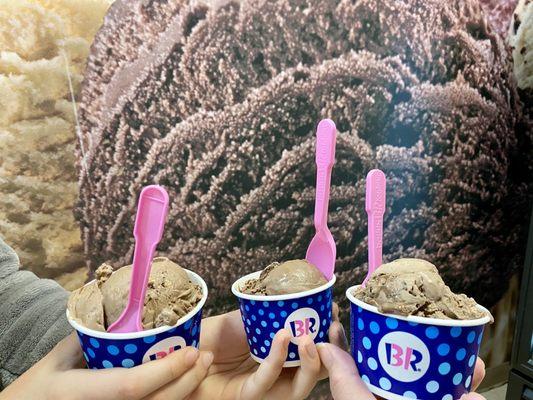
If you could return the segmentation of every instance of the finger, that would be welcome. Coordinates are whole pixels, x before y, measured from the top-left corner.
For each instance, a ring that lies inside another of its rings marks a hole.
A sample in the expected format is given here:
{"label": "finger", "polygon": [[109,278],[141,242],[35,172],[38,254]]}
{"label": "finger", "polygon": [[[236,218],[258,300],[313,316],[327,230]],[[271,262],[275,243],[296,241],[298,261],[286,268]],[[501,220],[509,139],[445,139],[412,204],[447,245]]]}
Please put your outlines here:
{"label": "finger", "polygon": [[242,391],[242,399],[254,399],[263,398],[265,393],[269,390],[279,377],[286,359],[288,350],[288,346],[291,336],[285,328],[276,333],[268,356],[259,366],[256,372],[245,381]]}
{"label": "finger", "polygon": [[465,394],[459,399],[464,400],[487,400],[482,395],[475,393],[467,393],[469,394]]}
{"label": "finger", "polygon": [[203,319],[200,342],[200,350],[210,351],[214,354],[215,360],[223,359],[229,362],[238,361],[249,353],[249,347],[239,309],[225,314]]}
{"label": "finger", "polygon": [[478,357],[476,361],[472,382],[472,389],[470,390],[475,390],[478,388],[485,376],[485,364],[482,359]]}
{"label": "finger", "polygon": [[149,362],[133,368],[115,368],[100,370],[73,370],[65,372],[64,387],[65,393],[79,393],[79,386],[83,385],[85,398],[97,398],[103,400],[142,399],[168,383],[182,376],[194,365],[199,356],[199,351],[191,347],[186,347],[170,354],[162,359]]}
{"label": "finger", "polygon": [[202,352],[202,353],[192,368],[180,377],[172,382],[164,386],[146,398],[150,400],[182,399],[187,397],[189,395],[196,389],[206,376],[209,368],[213,361],[213,354],[210,352]]}
{"label": "finger", "polygon": [[323,343],[318,346],[318,351],[322,362],[329,372],[329,378],[332,397],[336,400],[347,400],[351,399],[366,400],[375,400],[375,399],[359,376],[355,363],[352,358],[348,353],[333,345],[328,343]]}
{"label": "finger", "polygon": [[321,364],[318,352],[315,344],[309,336],[305,336],[301,340],[298,346],[298,350],[301,362],[301,366],[296,371],[292,384],[291,396],[290,399],[297,400],[307,398],[310,393],[318,381]]}
{"label": "finger", "polygon": [[50,362],[54,369],[63,370],[68,370],[73,368],[82,366],[83,364],[82,350],[76,333],[73,332],[58,343],[43,360],[46,362]]}
{"label": "finger", "polygon": [[340,313],[338,305],[336,302],[333,302],[332,305],[332,317],[334,321],[339,321],[339,313]]}
{"label": "finger", "polygon": [[340,322],[336,321],[331,324],[328,332],[330,343],[335,345],[343,350],[347,351],[349,347],[347,338],[345,332],[344,328]]}

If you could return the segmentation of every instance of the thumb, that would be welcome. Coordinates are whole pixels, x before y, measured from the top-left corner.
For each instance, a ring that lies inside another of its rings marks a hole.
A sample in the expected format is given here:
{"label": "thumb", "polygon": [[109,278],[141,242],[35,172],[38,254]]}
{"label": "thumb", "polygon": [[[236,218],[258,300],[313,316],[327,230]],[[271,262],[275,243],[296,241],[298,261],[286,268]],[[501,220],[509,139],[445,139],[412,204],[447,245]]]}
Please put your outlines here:
{"label": "thumb", "polygon": [[73,332],[58,343],[47,355],[43,360],[45,362],[50,364],[54,369],[66,370],[84,366],[84,361],[82,355],[81,347],[77,336],[75,332]]}
{"label": "thumb", "polygon": [[355,363],[350,354],[331,344],[327,343],[323,343],[317,346],[321,360],[329,373],[329,377],[330,387],[332,395],[335,400],[350,400],[355,398],[359,400],[375,400],[375,398],[368,389],[360,377],[356,367]]}
{"label": "thumb", "polygon": [[467,393],[469,394],[464,394],[461,398],[461,400],[487,400],[482,395],[475,393]]}

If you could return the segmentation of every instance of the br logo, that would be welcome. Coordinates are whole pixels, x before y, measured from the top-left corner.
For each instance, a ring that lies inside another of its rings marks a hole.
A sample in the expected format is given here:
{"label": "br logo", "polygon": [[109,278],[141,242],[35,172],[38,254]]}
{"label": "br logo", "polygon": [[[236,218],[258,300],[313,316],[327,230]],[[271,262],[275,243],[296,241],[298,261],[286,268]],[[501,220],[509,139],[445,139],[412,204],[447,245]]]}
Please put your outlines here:
{"label": "br logo", "polygon": [[148,349],[144,355],[142,362],[144,363],[146,362],[163,358],[174,351],[178,350],[186,346],[185,339],[179,336],[173,336],[158,342]]}
{"label": "br logo", "polygon": [[291,343],[292,342],[297,345],[301,337],[308,335],[314,340],[318,334],[320,325],[320,319],[318,314],[313,308],[303,308],[295,311],[288,316],[285,322],[284,328],[290,331],[292,335]]}
{"label": "br logo", "polygon": [[420,339],[413,335],[405,332],[391,332],[384,336],[379,343],[378,348],[378,356],[381,366],[390,376],[399,381],[404,382],[410,382],[415,381],[422,377],[428,370],[430,362],[430,356],[428,348]]}

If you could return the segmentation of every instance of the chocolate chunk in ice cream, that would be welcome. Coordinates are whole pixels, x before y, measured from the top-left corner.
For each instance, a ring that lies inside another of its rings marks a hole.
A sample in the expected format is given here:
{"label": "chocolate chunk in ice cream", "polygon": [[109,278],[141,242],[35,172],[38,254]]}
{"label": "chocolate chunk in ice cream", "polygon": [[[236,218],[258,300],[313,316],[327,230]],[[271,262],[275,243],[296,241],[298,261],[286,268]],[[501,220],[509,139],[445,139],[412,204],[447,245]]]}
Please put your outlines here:
{"label": "chocolate chunk in ice cream", "polygon": [[241,292],[246,294],[265,295],[277,295],[297,293],[316,288],[328,282],[317,267],[305,260],[298,259],[279,263],[275,262],[265,268],[257,279],[251,279],[245,282],[244,287],[241,288]]}
{"label": "chocolate chunk in ice cream", "polygon": [[437,268],[429,262],[421,259],[409,258],[403,258],[381,266],[372,275],[365,288],[361,286],[355,289],[354,296],[363,302],[377,307],[380,312],[406,316],[410,315],[435,318],[464,320],[482,318],[487,314],[480,309],[475,301],[463,294],[455,294],[444,282],[440,276]]}
{"label": "chocolate chunk in ice cream", "polygon": [[[192,283],[184,269],[166,258],[161,257],[153,259],[145,300],[142,320],[143,328],[148,329],[166,325],[174,325],[178,319],[184,316],[193,309],[203,296],[200,286]],[[132,265],[128,265],[119,269],[113,273],[113,267],[103,263],[96,271],[96,280],[72,293],[68,302],[68,309],[71,318],[88,328],[103,331],[119,318],[128,301]]]}

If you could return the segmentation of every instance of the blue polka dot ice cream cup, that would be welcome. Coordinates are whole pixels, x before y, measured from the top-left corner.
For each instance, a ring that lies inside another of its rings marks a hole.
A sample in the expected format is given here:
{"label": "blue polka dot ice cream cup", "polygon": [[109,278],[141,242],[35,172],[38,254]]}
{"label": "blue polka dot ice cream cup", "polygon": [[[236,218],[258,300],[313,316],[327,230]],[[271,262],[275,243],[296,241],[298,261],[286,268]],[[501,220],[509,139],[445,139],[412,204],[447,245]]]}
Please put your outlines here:
{"label": "blue polka dot ice cream cup", "polygon": [[[470,391],[474,369],[485,325],[491,321],[489,316],[473,320],[449,320],[410,316],[406,317],[380,313],[376,307],[366,304],[352,295],[355,286],[348,289],[346,294],[351,303],[351,351],[362,379],[372,393],[387,399],[455,400]],[[483,310],[488,312],[485,308],[478,306]]]}
{"label": "blue polka dot ice cream cup", "polygon": [[332,287],[336,280],[335,276],[327,283],[317,288],[303,292],[284,295],[273,295],[269,296],[245,294],[240,292],[246,281],[258,278],[262,271],[258,271],[245,276],[236,281],[232,286],[232,292],[239,300],[241,315],[250,349],[250,355],[255,361],[262,363],[269,353],[274,336],[281,329],[285,328],[291,333],[292,337],[288,347],[288,355],[283,367],[295,367],[301,365],[297,346],[303,336],[308,335],[317,343],[328,341],[328,332],[332,317]]}
{"label": "blue polka dot ice cream cup", "polygon": [[172,352],[187,346],[199,347],[199,343],[202,313],[202,309],[207,299],[208,289],[200,275],[185,269],[192,283],[200,285],[202,292],[202,298],[196,306],[186,315],[178,320],[174,326],[165,326],[139,332],[127,333],[109,333],[86,328],[71,318],[67,309],[67,319],[76,331],[82,348],[87,367],[91,369],[99,369],[117,367],[129,368],[164,357]]}

